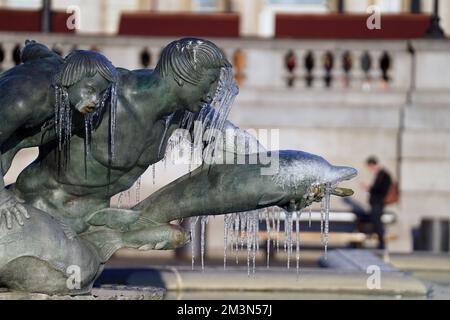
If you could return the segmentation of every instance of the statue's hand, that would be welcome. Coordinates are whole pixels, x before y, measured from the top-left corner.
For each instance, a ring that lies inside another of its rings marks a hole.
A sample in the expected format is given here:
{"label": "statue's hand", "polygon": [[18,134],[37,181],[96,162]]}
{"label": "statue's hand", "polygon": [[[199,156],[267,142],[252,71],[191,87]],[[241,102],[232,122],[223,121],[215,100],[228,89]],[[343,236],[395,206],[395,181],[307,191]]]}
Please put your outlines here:
{"label": "statue's hand", "polygon": [[24,202],[18,199],[17,199],[15,195],[9,191],[4,189],[0,191],[0,225],[5,221],[8,229],[12,228],[13,217],[21,227],[22,225],[23,227],[25,219],[29,219],[30,217],[25,207],[20,203]]}

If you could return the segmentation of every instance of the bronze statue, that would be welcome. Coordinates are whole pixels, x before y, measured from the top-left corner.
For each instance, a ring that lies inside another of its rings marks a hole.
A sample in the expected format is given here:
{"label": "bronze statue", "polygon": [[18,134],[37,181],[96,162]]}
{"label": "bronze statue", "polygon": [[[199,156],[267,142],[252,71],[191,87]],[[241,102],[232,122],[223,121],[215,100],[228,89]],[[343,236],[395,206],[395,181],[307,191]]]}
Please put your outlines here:
{"label": "bronze statue", "polygon": [[[272,206],[279,206],[291,211],[303,208],[329,195],[348,196],[353,191],[336,186],[340,181],[352,178],[357,172],[351,167],[334,167],[320,157],[298,151],[266,151],[250,136],[227,121],[226,117],[237,91],[231,65],[218,47],[207,40],[185,38],[170,43],[163,51],[155,70],[144,69],[132,71],[115,67],[101,54],[89,51],[74,51],[63,59],[41,44],[29,41],[22,52],[23,63],[0,75],[0,149],[2,177],[0,189],[0,285],[13,290],[59,294],[77,294],[89,292],[105,263],[116,250],[124,247],[145,250],[175,249],[189,242],[190,234],[172,221],[182,218],[247,211]],[[195,144],[203,150],[205,163],[190,173],[171,183],[130,209],[110,208],[110,197],[130,188],[149,166],[163,159],[169,138],[176,129],[182,129],[191,134]],[[22,172],[14,185],[3,187],[3,176],[8,170],[15,155],[21,148],[39,146],[39,158]],[[250,142],[251,147],[241,148],[236,142],[220,144],[216,132],[232,131],[234,136]],[[78,286],[70,286],[67,281],[74,266],[81,272]],[[261,174],[272,165],[260,159],[276,159],[279,167],[273,174]],[[238,163],[239,156],[245,160],[243,164]]]}

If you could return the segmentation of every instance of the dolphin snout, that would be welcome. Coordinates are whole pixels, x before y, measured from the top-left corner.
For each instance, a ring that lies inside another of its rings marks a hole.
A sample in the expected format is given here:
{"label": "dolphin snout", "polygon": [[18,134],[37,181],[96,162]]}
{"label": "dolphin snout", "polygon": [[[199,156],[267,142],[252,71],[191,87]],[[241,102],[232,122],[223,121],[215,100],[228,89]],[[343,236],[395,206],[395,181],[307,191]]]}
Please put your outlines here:
{"label": "dolphin snout", "polygon": [[343,166],[332,166],[325,180],[329,183],[334,184],[338,183],[342,181],[349,180],[355,177],[358,173],[356,169],[351,167]]}
{"label": "dolphin snout", "polygon": [[351,189],[339,187],[336,185],[343,181],[349,180],[356,176],[358,172],[355,168],[343,166],[332,166],[330,176],[327,182],[335,186],[330,190],[332,195],[343,197],[352,196],[355,192]]}

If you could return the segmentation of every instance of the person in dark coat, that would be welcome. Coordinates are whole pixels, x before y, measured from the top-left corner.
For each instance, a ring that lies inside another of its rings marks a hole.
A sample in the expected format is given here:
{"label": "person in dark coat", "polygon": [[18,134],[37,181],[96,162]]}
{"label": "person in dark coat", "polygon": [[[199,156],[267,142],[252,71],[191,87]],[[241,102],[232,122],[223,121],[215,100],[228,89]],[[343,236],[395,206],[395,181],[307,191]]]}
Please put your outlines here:
{"label": "person in dark coat", "polygon": [[382,217],[385,205],[385,199],[388,193],[392,183],[391,177],[388,171],[381,165],[376,157],[372,156],[366,160],[367,169],[376,176],[371,186],[361,185],[369,194],[369,201],[370,209],[368,213],[358,204],[349,199],[343,200],[352,207],[352,211],[357,215],[359,222],[370,222],[373,227],[373,231],[378,235],[378,249],[385,249],[384,233],[384,226],[381,217]]}
{"label": "person in dark coat", "polygon": [[373,224],[375,233],[377,234],[379,240],[378,249],[385,249],[384,234],[384,226],[381,220],[382,215],[384,210],[385,203],[385,199],[389,191],[392,181],[390,174],[379,164],[378,160],[374,157],[369,157],[366,162],[368,170],[375,174],[375,178],[373,184],[368,188],[369,196],[370,212],[371,220]]}

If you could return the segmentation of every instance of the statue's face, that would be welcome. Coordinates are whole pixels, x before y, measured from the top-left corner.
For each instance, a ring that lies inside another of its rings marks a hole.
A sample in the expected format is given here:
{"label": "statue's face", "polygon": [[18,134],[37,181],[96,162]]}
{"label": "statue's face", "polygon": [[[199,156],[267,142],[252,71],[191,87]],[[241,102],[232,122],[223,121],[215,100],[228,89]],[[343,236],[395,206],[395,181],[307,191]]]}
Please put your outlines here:
{"label": "statue's face", "polygon": [[109,87],[109,82],[98,73],[94,76],[89,78],[85,78],[68,88],[68,93],[70,102],[72,106],[81,113],[84,114],[92,112],[96,109],[98,103],[105,91]]}
{"label": "statue's face", "polygon": [[183,86],[179,87],[178,98],[184,107],[188,110],[192,112],[199,112],[206,102],[208,104],[212,102],[216,91],[219,80],[220,74],[220,67],[215,69],[208,69],[204,74],[199,84],[195,85],[190,84],[185,82]]}

